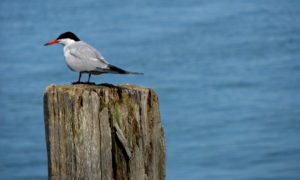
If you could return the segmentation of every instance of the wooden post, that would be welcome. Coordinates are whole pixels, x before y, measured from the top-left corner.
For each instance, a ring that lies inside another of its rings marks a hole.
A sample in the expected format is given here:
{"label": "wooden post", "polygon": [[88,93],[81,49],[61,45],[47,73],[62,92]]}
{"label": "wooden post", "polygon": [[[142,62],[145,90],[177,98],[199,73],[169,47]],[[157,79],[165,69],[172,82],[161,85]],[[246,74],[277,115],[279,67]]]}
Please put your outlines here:
{"label": "wooden post", "polygon": [[48,167],[49,179],[54,180],[58,179],[111,180],[161,180],[165,179],[165,143],[163,130],[160,119],[159,106],[158,98],[154,90],[132,85],[91,85],[81,84],[79,85],[51,85],[47,87],[44,96],[44,111],[48,160]]}

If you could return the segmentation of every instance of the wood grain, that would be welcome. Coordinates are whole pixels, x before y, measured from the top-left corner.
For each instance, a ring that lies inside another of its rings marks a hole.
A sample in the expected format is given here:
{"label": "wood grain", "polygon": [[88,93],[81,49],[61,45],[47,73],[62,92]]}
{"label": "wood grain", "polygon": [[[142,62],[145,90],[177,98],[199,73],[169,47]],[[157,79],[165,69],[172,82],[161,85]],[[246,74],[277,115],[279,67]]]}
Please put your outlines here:
{"label": "wood grain", "polygon": [[81,84],[79,85],[51,85],[47,87],[44,96],[44,112],[48,161],[48,165],[49,179],[83,179],[106,180],[161,180],[165,179],[165,143],[163,130],[160,118],[158,97],[154,90],[133,85],[91,85]]}

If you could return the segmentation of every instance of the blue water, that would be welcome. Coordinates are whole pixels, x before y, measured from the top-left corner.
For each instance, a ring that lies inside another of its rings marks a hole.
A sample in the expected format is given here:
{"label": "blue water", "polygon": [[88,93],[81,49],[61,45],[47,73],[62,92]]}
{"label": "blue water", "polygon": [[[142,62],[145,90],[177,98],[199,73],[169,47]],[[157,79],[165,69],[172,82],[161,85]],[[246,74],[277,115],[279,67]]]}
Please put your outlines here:
{"label": "blue water", "polygon": [[7,180],[13,179],[32,180],[47,179],[47,167],[42,104],[43,91],[50,83],[65,84],[77,80],[77,74],[69,70],[64,63],[61,45],[41,46],[66,31],[73,31],[83,40],[98,48],[110,63],[128,70],[145,72],[144,76],[107,75],[93,76],[92,80],[98,83],[131,83],[155,89],[159,95],[162,119],[167,141],[167,167],[166,176],[168,180],[260,180],[300,179],[300,1],[296,0],[183,0],[163,1],[159,0],[143,1],[97,1],[93,0],[79,1],[0,0],[0,7],[0,148],[0,179]]}

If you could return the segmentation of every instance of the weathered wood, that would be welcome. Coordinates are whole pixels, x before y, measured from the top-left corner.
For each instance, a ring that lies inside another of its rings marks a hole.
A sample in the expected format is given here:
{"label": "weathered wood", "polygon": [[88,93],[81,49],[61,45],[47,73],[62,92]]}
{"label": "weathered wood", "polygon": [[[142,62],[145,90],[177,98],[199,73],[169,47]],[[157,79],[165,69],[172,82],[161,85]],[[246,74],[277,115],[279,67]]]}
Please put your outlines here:
{"label": "weathered wood", "polygon": [[44,111],[48,160],[48,165],[49,179],[65,179],[124,180],[161,180],[165,178],[165,146],[163,129],[161,123],[160,118],[158,97],[154,91],[150,89],[132,85],[120,85],[116,86],[112,85],[82,85],[51,85],[47,87],[44,96]]}

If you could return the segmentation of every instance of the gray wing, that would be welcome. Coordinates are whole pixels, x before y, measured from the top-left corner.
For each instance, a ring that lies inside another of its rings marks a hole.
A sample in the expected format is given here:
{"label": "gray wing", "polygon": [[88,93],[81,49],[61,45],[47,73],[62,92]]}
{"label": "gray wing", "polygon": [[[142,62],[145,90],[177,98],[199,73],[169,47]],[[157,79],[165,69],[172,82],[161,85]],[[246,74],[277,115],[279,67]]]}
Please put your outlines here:
{"label": "gray wing", "polygon": [[109,68],[108,65],[109,64],[104,58],[96,49],[84,42],[80,41],[78,42],[73,44],[68,47],[70,57],[68,58],[72,58],[77,67],[75,68],[78,69],[80,71],[101,71],[101,69],[105,69],[104,70]]}

